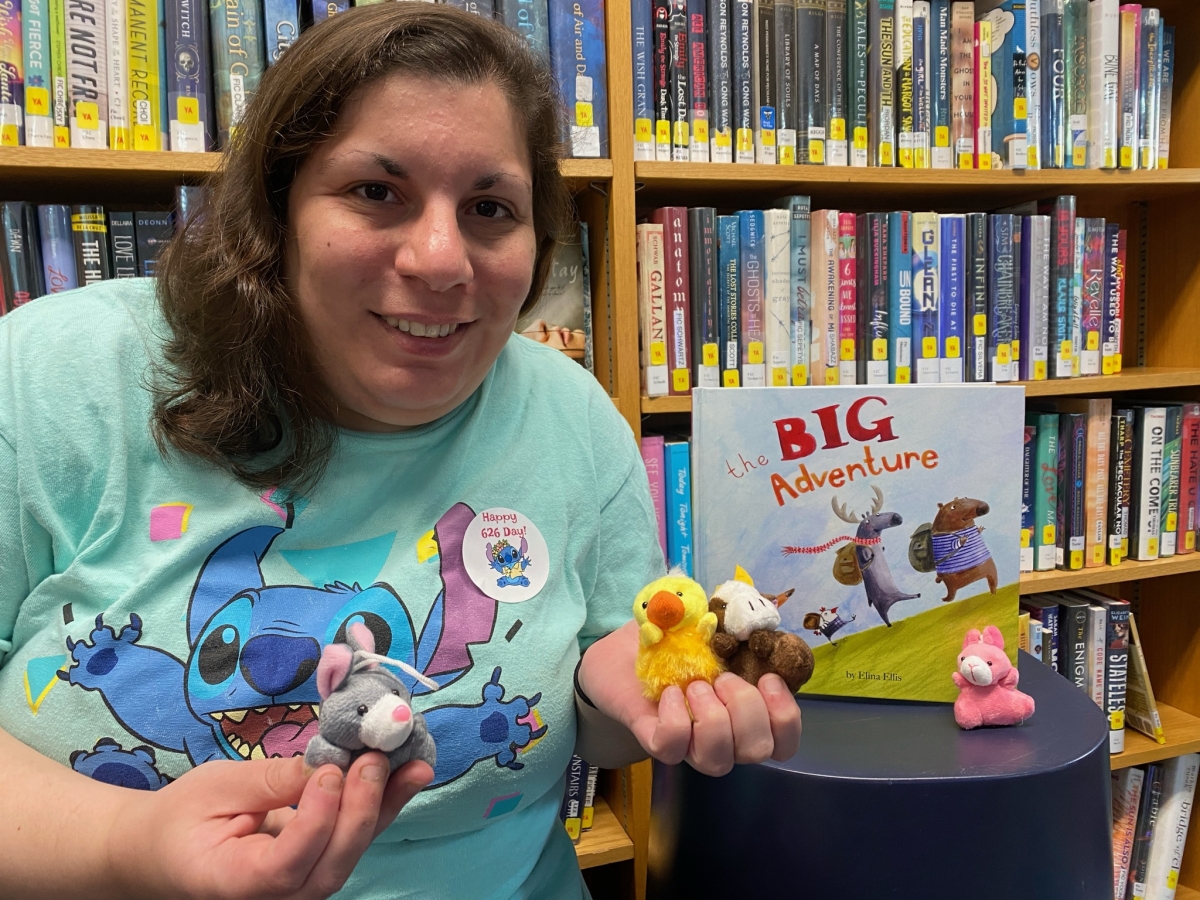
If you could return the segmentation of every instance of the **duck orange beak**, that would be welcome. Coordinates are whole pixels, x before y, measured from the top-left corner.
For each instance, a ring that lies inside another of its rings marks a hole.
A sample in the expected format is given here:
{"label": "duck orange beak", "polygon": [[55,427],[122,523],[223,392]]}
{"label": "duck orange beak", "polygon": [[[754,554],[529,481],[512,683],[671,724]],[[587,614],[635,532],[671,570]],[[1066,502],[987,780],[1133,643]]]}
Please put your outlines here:
{"label": "duck orange beak", "polygon": [[680,623],[684,617],[685,611],[683,602],[676,594],[666,591],[658,591],[651,599],[647,608],[647,619],[653,624],[665,631]]}

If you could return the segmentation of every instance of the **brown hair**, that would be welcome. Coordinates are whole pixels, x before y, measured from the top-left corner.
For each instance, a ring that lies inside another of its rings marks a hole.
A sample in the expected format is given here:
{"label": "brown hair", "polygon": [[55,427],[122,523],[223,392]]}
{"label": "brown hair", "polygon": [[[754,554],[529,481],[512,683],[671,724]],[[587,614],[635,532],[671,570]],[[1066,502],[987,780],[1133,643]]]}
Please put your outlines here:
{"label": "brown hair", "polygon": [[538,247],[531,289],[521,312],[533,306],[545,282],[554,248],[569,222],[569,195],[557,167],[560,153],[560,101],[554,77],[521,36],[499,24],[445,5],[422,2],[391,2],[350,10],[308,31],[267,71],[233,138],[201,208],[165,250],[158,267],[158,295],[169,332],[162,364],[154,374],[152,427],[160,452],[172,447],[222,467],[251,488],[282,486],[301,492],[317,486],[336,441],[331,402],[319,376],[310,342],[282,276],[290,189],[297,172],[316,147],[333,136],[340,111],[351,98],[382,77],[400,73],[458,84],[496,83],[505,94],[523,126],[532,165],[534,225]]}

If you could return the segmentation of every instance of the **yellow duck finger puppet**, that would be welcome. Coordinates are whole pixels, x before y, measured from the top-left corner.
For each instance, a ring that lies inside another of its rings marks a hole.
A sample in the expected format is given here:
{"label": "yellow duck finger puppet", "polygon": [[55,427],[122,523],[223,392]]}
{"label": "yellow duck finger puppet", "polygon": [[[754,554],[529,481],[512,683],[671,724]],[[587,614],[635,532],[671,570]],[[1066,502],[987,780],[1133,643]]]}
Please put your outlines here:
{"label": "yellow duck finger puppet", "polygon": [[639,625],[639,647],[635,669],[648,698],[657,701],[666,687],[676,685],[684,690],[691,681],[701,680],[711,683],[726,669],[709,646],[717,625],[717,616],[708,610],[708,599],[700,583],[674,572],[649,584],[640,591],[634,603],[633,614]]}

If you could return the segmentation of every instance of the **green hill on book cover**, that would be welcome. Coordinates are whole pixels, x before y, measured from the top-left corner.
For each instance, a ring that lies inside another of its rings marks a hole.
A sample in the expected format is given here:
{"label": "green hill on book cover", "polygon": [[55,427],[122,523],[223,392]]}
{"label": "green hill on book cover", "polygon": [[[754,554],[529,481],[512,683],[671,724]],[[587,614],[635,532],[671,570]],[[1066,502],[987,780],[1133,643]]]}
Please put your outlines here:
{"label": "green hill on book cover", "polygon": [[795,590],[780,608],[782,627],[803,637],[813,648],[818,666],[804,693],[952,702],[957,693],[950,677],[967,630],[993,624],[1003,632],[1010,657],[1015,659],[1018,606],[1024,397],[1022,388],[988,385],[696,389],[693,399],[694,540],[697,578],[710,593],[742,566],[766,595]]}

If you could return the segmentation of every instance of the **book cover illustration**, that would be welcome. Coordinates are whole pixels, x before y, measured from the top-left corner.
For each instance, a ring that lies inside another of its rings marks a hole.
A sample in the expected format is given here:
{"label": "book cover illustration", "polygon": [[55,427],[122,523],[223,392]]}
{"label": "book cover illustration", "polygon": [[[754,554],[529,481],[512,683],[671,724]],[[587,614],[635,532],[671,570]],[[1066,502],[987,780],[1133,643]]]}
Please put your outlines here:
{"label": "book cover illustration", "polygon": [[806,693],[952,702],[957,692],[950,676],[966,630],[994,623],[1003,633],[1012,659],[1017,646],[1024,397],[1019,388],[964,386],[844,386],[742,391],[696,390],[693,402],[696,579],[710,591],[742,566],[765,591],[796,591],[781,610],[782,627],[805,638],[813,648],[817,664]]}
{"label": "book cover illustration", "polygon": [[523,335],[560,351],[593,371],[591,320],[591,295],[589,277],[586,223],[581,223],[576,239],[558,245],[553,256],[549,275],[539,301],[517,324],[516,330]]}

